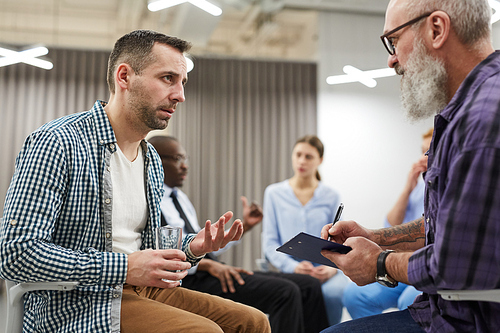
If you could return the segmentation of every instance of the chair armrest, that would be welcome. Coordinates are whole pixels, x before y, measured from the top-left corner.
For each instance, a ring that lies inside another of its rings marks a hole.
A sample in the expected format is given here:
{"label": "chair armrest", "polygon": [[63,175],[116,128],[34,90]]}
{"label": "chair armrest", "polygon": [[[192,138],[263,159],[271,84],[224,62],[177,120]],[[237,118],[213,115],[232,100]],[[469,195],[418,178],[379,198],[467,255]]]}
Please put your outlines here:
{"label": "chair armrest", "polygon": [[439,293],[443,299],[451,301],[475,301],[496,302],[500,303],[500,289],[494,289],[492,290],[444,290],[438,291],[438,295]]}
{"label": "chair armrest", "polygon": [[25,283],[16,284],[7,280],[7,287],[9,290],[9,301],[10,305],[14,304],[20,301],[23,296],[26,292],[38,290],[54,290],[67,291],[75,289],[79,282],[47,282]]}

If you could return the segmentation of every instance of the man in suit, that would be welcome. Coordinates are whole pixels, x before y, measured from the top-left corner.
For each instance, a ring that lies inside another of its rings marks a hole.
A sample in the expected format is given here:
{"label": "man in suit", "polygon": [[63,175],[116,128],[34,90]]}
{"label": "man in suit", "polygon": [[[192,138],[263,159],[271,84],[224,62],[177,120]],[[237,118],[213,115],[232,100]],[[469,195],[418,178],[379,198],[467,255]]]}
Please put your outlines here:
{"label": "man in suit", "polygon": [[[271,326],[273,332],[317,332],[328,326],[326,314],[319,281],[306,275],[265,272],[253,272],[221,263],[213,253],[206,256],[183,280],[182,287],[215,295],[252,306],[268,314]],[[188,169],[186,151],[174,137],[156,136],[149,140],[160,156],[164,170],[164,185],[165,193],[161,203],[161,207],[164,223],[183,227],[183,233],[196,233],[200,228],[195,210],[188,197],[180,190],[187,176]],[[246,232],[262,220],[262,213],[256,205],[248,206],[246,198],[242,197],[244,211],[243,225]]]}

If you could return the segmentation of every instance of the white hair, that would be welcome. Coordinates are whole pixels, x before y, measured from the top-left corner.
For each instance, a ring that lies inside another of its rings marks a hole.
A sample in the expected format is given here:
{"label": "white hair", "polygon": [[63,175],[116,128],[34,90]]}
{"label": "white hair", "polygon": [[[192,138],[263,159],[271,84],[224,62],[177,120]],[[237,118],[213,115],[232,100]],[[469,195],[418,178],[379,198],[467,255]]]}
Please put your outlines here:
{"label": "white hair", "polygon": [[[487,38],[488,42],[491,38],[491,20],[492,10],[487,0],[408,0],[407,13],[410,18],[415,17],[438,10],[446,12],[450,18],[452,27],[461,42],[465,45],[472,47],[483,43]],[[418,28],[419,24],[415,24],[414,28]]]}

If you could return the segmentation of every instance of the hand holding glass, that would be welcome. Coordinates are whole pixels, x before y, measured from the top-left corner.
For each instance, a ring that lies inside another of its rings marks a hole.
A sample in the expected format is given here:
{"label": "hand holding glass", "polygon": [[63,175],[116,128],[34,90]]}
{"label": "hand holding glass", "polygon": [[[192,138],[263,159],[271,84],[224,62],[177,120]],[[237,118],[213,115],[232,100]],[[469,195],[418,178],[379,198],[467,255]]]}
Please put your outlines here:
{"label": "hand holding glass", "polygon": [[[178,227],[167,226],[163,226],[156,229],[156,249],[176,249],[181,250],[182,232],[182,228]],[[174,280],[162,279],[166,282],[178,282]],[[171,271],[174,272],[180,272],[178,271]]]}

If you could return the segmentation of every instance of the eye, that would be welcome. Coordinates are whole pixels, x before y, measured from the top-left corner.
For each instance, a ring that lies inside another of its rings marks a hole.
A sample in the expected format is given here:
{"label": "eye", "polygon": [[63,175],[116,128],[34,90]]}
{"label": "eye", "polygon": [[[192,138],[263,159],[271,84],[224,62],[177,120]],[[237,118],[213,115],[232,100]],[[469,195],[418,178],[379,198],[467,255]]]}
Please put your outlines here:
{"label": "eye", "polygon": [[165,78],[164,79],[167,81],[172,81],[173,77],[172,75],[167,75],[163,77]]}
{"label": "eye", "polygon": [[388,39],[390,43],[391,43],[393,47],[396,47],[397,42],[398,38],[396,37],[389,37]]}

